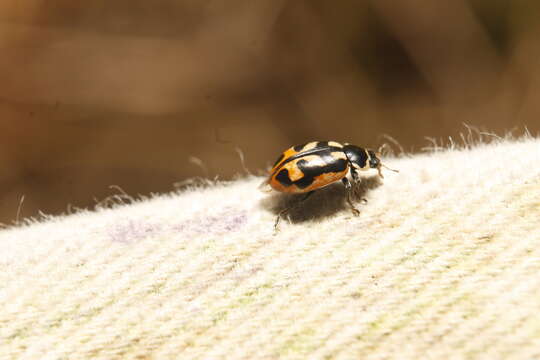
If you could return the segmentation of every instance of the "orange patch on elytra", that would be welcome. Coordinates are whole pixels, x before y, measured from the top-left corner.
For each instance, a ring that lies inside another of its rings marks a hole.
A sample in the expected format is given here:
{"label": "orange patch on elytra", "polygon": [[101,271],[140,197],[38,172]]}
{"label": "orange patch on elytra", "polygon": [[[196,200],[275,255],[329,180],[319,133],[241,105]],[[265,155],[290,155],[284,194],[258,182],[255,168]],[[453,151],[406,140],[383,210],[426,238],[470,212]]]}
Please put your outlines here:
{"label": "orange patch on elytra", "polygon": [[332,152],[331,154],[334,159],[340,159],[347,160],[347,158],[345,154],[346,153],[339,151],[341,152]]}
{"label": "orange patch on elytra", "polygon": [[289,166],[287,167],[289,179],[292,181],[295,181],[300,179],[304,177],[304,173],[296,166]]}
{"label": "orange patch on elytra", "polygon": [[304,152],[312,149],[316,147],[318,142],[316,141],[308,143],[300,150],[300,152]]}
{"label": "orange patch on elytra", "polygon": [[289,177],[291,181],[295,181],[300,179],[304,177],[305,175],[297,165],[298,161],[305,161],[313,166],[324,166],[325,164],[321,157],[316,155],[307,155],[309,156],[304,156],[289,163],[283,166],[288,170]]}
{"label": "orange patch on elytra", "polygon": [[271,174],[272,174],[280,167],[282,163],[292,156],[298,153],[299,152],[295,151],[293,147],[292,147],[284,151],[283,155],[281,159],[269,172]]}
{"label": "orange patch on elytra", "polygon": [[310,188],[314,189],[323,187],[341,179],[342,178],[347,174],[348,169],[344,170],[346,171],[341,172],[337,172],[325,173],[320,175],[315,178],[313,184],[311,184],[309,188]]}

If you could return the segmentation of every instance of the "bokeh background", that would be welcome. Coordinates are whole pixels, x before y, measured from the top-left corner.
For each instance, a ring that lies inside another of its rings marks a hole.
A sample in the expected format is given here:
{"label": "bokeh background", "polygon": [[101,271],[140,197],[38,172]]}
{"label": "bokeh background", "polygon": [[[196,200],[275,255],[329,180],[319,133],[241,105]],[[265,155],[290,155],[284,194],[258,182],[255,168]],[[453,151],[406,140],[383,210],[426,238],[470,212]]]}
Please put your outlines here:
{"label": "bokeh background", "polygon": [[198,176],[227,178],[244,171],[236,148],[241,149],[248,169],[261,169],[272,163],[281,151],[289,146],[314,139],[330,139],[376,147],[393,138],[407,151],[420,151],[427,144],[426,137],[444,140],[467,131],[463,123],[500,134],[510,131],[538,133],[540,109],[540,2],[532,0],[365,0],[332,2],[323,0],[153,0],[102,0],[84,1],[62,0],[1,0],[0,5],[0,222],[10,224],[18,217],[63,213],[69,206],[88,207],[120,190],[109,186],[117,185],[130,195],[170,191],[176,182]]}

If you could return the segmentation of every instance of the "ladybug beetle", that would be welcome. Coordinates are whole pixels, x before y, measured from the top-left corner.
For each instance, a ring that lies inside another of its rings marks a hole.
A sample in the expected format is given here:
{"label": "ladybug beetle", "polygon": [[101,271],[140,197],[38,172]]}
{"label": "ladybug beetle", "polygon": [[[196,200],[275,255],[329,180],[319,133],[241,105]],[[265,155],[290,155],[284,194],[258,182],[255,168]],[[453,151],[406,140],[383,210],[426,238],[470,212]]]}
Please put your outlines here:
{"label": "ladybug beetle", "polygon": [[[352,186],[347,177],[349,171],[354,182],[359,182],[358,170],[378,169],[378,174],[382,179],[381,167],[387,167],[382,164],[376,153],[372,150],[345,143],[343,144],[333,141],[315,141],[291,147],[284,151],[277,160],[270,171],[270,177],[259,187],[264,190],[268,185],[275,190],[286,193],[305,193],[306,195],[299,203],[303,202],[316,190],[341,180],[347,190],[347,200],[354,215],[358,216],[359,212],[354,206],[351,199]],[[274,227],[276,231],[281,217],[293,207],[289,207],[281,211],[278,215]]]}

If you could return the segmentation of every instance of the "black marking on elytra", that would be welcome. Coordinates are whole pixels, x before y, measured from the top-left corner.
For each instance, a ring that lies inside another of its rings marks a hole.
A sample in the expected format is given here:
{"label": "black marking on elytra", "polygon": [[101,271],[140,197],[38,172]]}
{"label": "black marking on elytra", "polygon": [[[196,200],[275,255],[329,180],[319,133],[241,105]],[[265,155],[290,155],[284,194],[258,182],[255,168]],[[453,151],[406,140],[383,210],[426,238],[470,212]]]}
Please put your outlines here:
{"label": "black marking on elytra", "polygon": [[299,152],[308,144],[310,143],[305,143],[303,144],[297,145],[293,147],[294,150],[298,152]]}
{"label": "black marking on elytra", "polygon": [[301,189],[303,189],[311,185],[317,176],[327,173],[331,173],[342,172],[346,170],[348,166],[347,160],[338,158],[334,158],[331,154],[331,151],[326,151],[319,155],[325,163],[324,167],[319,164],[302,159],[297,162],[296,165],[302,172],[305,175],[301,178],[293,182],[295,185]]}
{"label": "black marking on elytra", "polygon": [[[317,145],[317,146],[311,149],[304,151],[298,153],[291,156],[284,160],[280,167],[281,169],[285,164],[289,162],[305,156],[312,155],[318,155],[322,157],[325,156],[331,156],[331,152],[343,152],[343,149],[341,148],[330,146],[327,143],[329,142],[319,142],[327,144],[325,146],[321,146]],[[331,161],[330,159],[324,162]],[[305,143],[302,147],[306,145]]]}
{"label": "black marking on elytra", "polygon": [[321,141],[317,142],[316,148],[317,147],[322,147],[324,148],[330,146],[328,145],[329,141]]}
{"label": "black marking on elytra", "polygon": [[306,173],[310,167],[308,161],[303,159],[300,159],[296,164],[301,171],[303,172],[304,176],[298,180],[294,181],[294,183],[298,188],[303,189],[304,189],[312,184],[314,180],[314,177],[312,176],[307,175]]}
{"label": "black marking on elytra", "polygon": [[276,161],[273,166],[274,168],[278,163],[279,165],[279,163],[284,157],[284,153],[282,153],[278,159]]}
{"label": "black marking on elytra", "polygon": [[288,171],[287,169],[283,169],[275,176],[275,180],[287,187],[291,186],[293,183],[289,176]]}

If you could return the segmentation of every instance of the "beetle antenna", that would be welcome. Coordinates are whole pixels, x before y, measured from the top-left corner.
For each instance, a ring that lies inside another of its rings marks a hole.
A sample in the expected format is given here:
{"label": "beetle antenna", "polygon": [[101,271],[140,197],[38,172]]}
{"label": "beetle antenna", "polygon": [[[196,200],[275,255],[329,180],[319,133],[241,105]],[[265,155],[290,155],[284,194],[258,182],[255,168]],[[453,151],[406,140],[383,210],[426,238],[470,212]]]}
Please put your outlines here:
{"label": "beetle antenna", "polygon": [[385,165],[381,163],[380,164],[377,169],[378,170],[378,174],[381,178],[385,178],[384,177],[382,174],[382,170],[381,172],[382,167],[383,167],[394,172],[399,172],[398,170],[392,169]]}
{"label": "beetle antenna", "polygon": [[381,166],[385,168],[394,172],[400,173],[399,172],[399,170],[394,169],[390,168],[387,166],[381,163]]}

